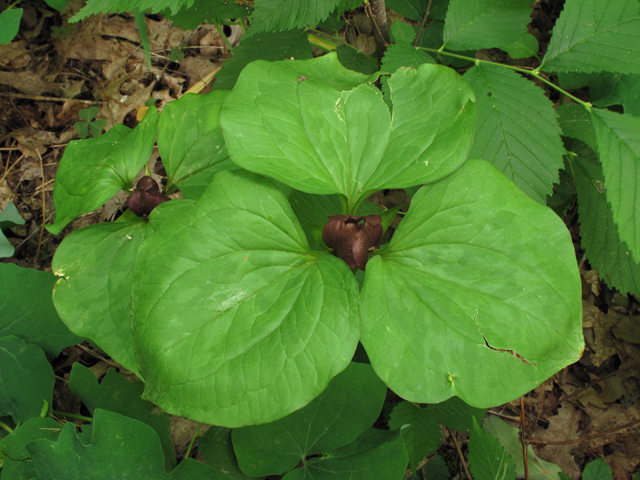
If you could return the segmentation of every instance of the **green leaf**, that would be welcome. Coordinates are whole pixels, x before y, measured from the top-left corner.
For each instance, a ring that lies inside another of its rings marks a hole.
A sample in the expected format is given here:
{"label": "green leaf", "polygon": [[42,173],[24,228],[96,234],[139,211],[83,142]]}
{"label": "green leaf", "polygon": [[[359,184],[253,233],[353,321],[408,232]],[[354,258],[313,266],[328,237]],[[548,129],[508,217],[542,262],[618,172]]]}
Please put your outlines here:
{"label": "green leaf", "polygon": [[[435,21],[425,26],[420,35],[417,46],[428,48],[437,49],[443,47],[444,22],[440,21]],[[440,56],[438,60],[442,64],[451,66],[454,68],[459,68],[469,66],[472,62],[471,58],[475,57],[475,50],[473,51],[468,51],[458,52],[458,54],[465,55],[471,59],[464,59],[454,58],[447,55]],[[452,50],[446,49],[442,51],[447,52]]]}
{"label": "green leaf", "polygon": [[345,68],[368,75],[370,75],[378,71],[379,66],[376,60],[370,56],[366,55],[359,51],[349,46],[343,45],[339,45],[336,50],[337,55],[340,62]]}
{"label": "green leaf", "polygon": [[107,123],[107,119],[97,119],[90,123],[89,127],[92,137],[97,137],[101,135],[102,134],[102,130],[106,127]]}
{"label": "green leaf", "polygon": [[94,106],[87,109],[81,109],[79,112],[79,117],[86,122],[89,123],[94,119],[99,112],[100,108],[101,107],[95,106]]}
{"label": "green leaf", "polygon": [[401,67],[411,67],[416,69],[421,65],[425,63],[435,64],[436,62],[434,58],[424,51],[410,44],[392,44],[387,49],[382,61],[381,72],[394,73]]}
{"label": "green leaf", "polygon": [[327,452],[346,445],[354,440],[374,423],[380,413],[386,392],[386,387],[375,374],[370,365],[355,363],[351,363],[345,370],[334,378],[324,392],[305,407],[275,422],[263,425],[251,426],[232,430],[232,440],[240,467],[247,475],[256,476],[284,474],[293,468],[301,461],[306,462],[308,457]]}
{"label": "green leaf", "polygon": [[413,26],[406,23],[399,19],[396,19],[391,26],[390,31],[390,36],[393,43],[400,44],[412,44],[416,36],[416,31]]}
{"label": "green leaf", "polygon": [[140,398],[145,385],[141,382],[127,382],[116,370],[109,369],[100,385],[93,372],[79,363],[74,363],[69,380],[69,387],[73,393],[79,396],[92,417],[97,408],[111,411],[140,421],[148,425],[155,430],[160,440],[165,458],[165,467],[171,470],[176,464],[171,436],[169,416],[164,412],[152,414],[155,405]]}
{"label": "green leaf", "polygon": [[[394,392],[410,402],[436,403],[455,395],[476,408],[498,405],[517,398],[581,356],[584,347],[581,324],[581,288],[573,245],[565,225],[552,211],[527,197],[509,180],[487,162],[468,160],[464,167],[438,182],[423,187],[413,198],[411,206],[388,247],[368,261],[365,283],[361,293],[361,341],[376,372]],[[504,375],[505,370],[511,372],[508,379]]]}
{"label": "green leaf", "polygon": [[624,113],[640,116],[640,75],[624,75],[615,73],[604,72],[600,74],[591,74],[589,80],[588,85],[590,90],[591,102],[595,105],[601,107],[605,107],[613,105],[622,105],[624,109]]}
{"label": "green leaf", "polygon": [[507,45],[505,45],[501,48],[513,59],[528,58],[534,56],[536,56],[539,50],[539,44],[537,38],[529,33],[525,33],[513,42]]}
{"label": "green leaf", "polygon": [[579,142],[574,142],[572,150],[579,156],[575,158],[573,171],[576,191],[577,192],[581,242],[592,268],[597,269],[600,277],[610,287],[614,287],[624,294],[628,292],[635,294],[640,294],[640,265],[634,260],[626,243],[619,240],[618,227],[614,221],[611,207],[607,201],[604,186],[604,178],[601,165],[598,161],[594,152],[585,145]]}
{"label": "green leaf", "polygon": [[74,23],[84,19],[92,15],[96,15],[102,13],[118,13],[137,9],[141,11],[150,10],[150,13],[157,13],[166,9],[170,9],[172,13],[176,13],[183,8],[189,8],[194,4],[194,0],[105,0],[88,0],[83,8],[69,20],[69,23]]}
{"label": "green leaf", "polygon": [[599,458],[592,461],[585,466],[582,476],[583,480],[612,480],[612,470],[608,465],[603,458]]}
{"label": "green leaf", "polygon": [[416,470],[423,458],[437,449],[441,442],[441,431],[432,413],[429,409],[422,408],[409,402],[403,401],[395,406],[389,418],[389,428],[392,430],[400,430],[409,458],[409,463],[415,476]]}
{"label": "green leaf", "polygon": [[227,472],[236,480],[251,480],[258,479],[262,480],[266,477],[249,477],[240,470],[235,453],[233,449],[231,438],[231,429],[224,427],[219,427],[213,426],[202,436],[198,440],[198,451],[207,463],[217,469]]}
{"label": "green leaf", "polygon": [[27,344],[21,339],[15,336],[0,337],[0,417],[10,415],[16,423],[21,423],[33,417],[39,417],[45,401],[48,405],[52,404],[54,377],[53,371],[47,360],[43,350],[35,345]]}
{"label": "green leaf", "polygon": [[12,8],[4,10],[0,14],[0,45],[5,45],[9,43],[14,39],[18,32],[23,12],[23,9],[19,8]]}
{"label": "green leaf", "polygon": [[89,132],[89,124],[83,121],[82,121],[74,123],[74,128],[78,129],[78,135],[81,139],[85,139],[88,136]]}
{"label": "green leaf", "polygon": [[246,172],[219,172],[205,193],[193,207],[166,220],[140,248],[136,264],[133,291],[133,333],[140,370],[146,381],[145,397],[168,412],[215,425],[234,427],[276,420],[304,406],[323,391],[331,379],[348,365],[358,342],[357,282],[344,262],[330,255],[311,253],[303,231],[283,194],[268,180]]}
{"label": "green leaf", "polygon": [[234,49],[232,57],[225,62],[221,71],[217,74],[213,89],[218,90],[232,90],[240,74],[248,64],[256,60],[275,61],[294,59],[301,60],[313,58],[306,31],[302,29],[296,29],[280,32],[267,32],[244,37],[240,45]]}
{"label": "green leaf", "polygon": [[[158,147],[167,175],[167,182],[165,190],[169,192],[174,183],[179,189],[185,181],[188,186],[182,193],[185,198],[199,198],[215,173],[220,170],[237,167],[231,162],[225,146],[219,119],[220,105],[230,92],[224,91],[215,91],[205,95],[188,94],[167,104],[160,118],[158,129]],[[194,189],[188,181],[198,175],[200,188]]]}
{"label": "green leaf", "polygon": [[311,2],[300,3],[298,0],[260,0],[255,3],[255,7],[251,21],[252,30],[257,33],[287,30],[295,28],[307,27],[307,25],[314,26],[326,19],[333,10],[337,7],[340,2],[339,0],[318,0]]}
{"label": "green leaf", "polygon": [[[509,456],[513,458],[515,465],[517,478],[524,478],[524,465],[522,447],[520,441],[518,429],[510,425],[496,416],[490,415],[483,421],[483,429],[497,439],[504,448]],[[530,444],[527,448],[528,455],[529,471],[529,476],[530,480],[557,480],[558,475],[562,471],[558,466],[552,463],[544,461],[536,456]]]}
{"label": "green leaf", "polygon": [[640,118],[626,114],[622,114],[600,109],[592,109],[591,116],[596,135],[598,149],[597,153],[603,168],[605,185],[608,200],[612,206],[613,218],[618,226],[620,239],[628,244],[635,259],[640,261],[640,170],[638,166],[640,162]]}
{"label": "green leaf", "polygon": [[563,10],[553,29],[551,40],[541,66],[538,68],[544,71],[567,72],[596,72],[607,71],[623,73],[640,73],[640,4],[635,0],[567,0]]}
{"label": "green leaf", "polygon": [[173,480],[190,480],[196,478],[204,478],[214,480],[228,480],[233,477],[217,472],[209,466],[189,458],[184,461],[170,474],[166,474],[160,442],[155,431],[146,424],[110,411],[96,409],[90,445],[83,444],[75,432],[74,423],[67,423],[63,428],[56,443],[45,439],[36,440],[27,446],[36,470],[41,480],[57,480],[62,478],[70,480],[80,480],[94,478],[109,480],[116,480],[124,478],[134,478],[138,480],[155,480],[167,478]]}
{"label": "green leaf", "polygon": [[65,9],[68,3],[68,0],[45,0],[46,3],[51,7],[59,11],[61,11]]}
{"label": "green leaf", "polygon": [[388,80],[394,105],[393,120],[379,90],[367,83],[367,77],[342,68],[334,53],[313,60],[272,63],[256,62],[246,68],[236,86],[223,105],[221,112],[221,121],[228,149],[234,162],[246,169],[270,176],[298,190],[318,194],[340,194],[347,198],[349,212],[355,211],[357,206],[370,192],[384,188],[400,188],[437,180],[458,168],[465,160],[471,141],[475,112],[473,94],[464,80],[450,69],[437,65],[424,64],[417,70],[409,69],[399,71]]}
{"label": "green leaf", "polygon": [[505,449],[495,437],[490,434],[485,432],[475,420],[474,427],[469,440],[469,464],[471,472],[475,480],[494,480],[498,479],[509,480],[514,480],[516,475],[514,462],[512,457],[506,453]]}
{"label": "green leaf", "polygon": [[3,449],[6,456],[3,461],[2,472],[2,476],[3,480],[19,479],[33,479],[38,477],[27,450],[26,445],[38,439],[44,438],[53,441],[57,440],[61,427],[59,423],[48,417],[36,417],[28,420],[14,429],[12,433],[0,440],[0,456]]}
{"label": "green leaf", "polygon": [[0,336],[15,335],[28,343],[36,345],[44,350],[48,357],[55,358],[63,348],[82,342],[82,339],[72,334],[59,318],[50,296],[57,278],[49,272],[19,267],[13,264],[3,263],[0,267],[0,283],[3,287],[0,297],[0,310],[2,314],[0,318]]}
{"label": "green leaf", "polygon": [[444,20],[448,6],[450,0],[433,0],[429,3],[429,0],[386,0],[386,6],[392,9],[401,15],[409,19],[422,22],[428,6],[430,4],[429,19],[440,20],[440,21]]}
{"label": "green leaf", "polygon": [[531,2],[527,0],[480,0],[470,3],[465,0],[451,0],[445,20],[444,41],[447,48],[455,51],[466,50],[476,50],[484,48],[501,47],[511,44],[522,36],[527,30],[526,26],[531,20]]}
{"label": "green leaf", "polygon": [[473,428],[473,423],[474,419],[480,423],[486,412],[486,409],[480,409],[472,407],[458,397],[452,397],[445,401],[440,403],[429,404],[425,407],[437,421],[437,422],[457,431],[471,431]]}
{"label": "green leaf", "polygon": [[436,454],[422,469],[427,479],[442,479],[449,478],[449,471],[447,466],[445,462],[439,454]]}
{"label": "green leaf", "polygon": [[9,257],[13,256],[15,250],[13,246],[6,238],[2,232],[3,229],[6,229],[16,225],[22,225],[25,223],[24,219],[20,216],[19,212],[14,204],[9,201],[5,206],[4,210],[0,211],[0,257]]}
{"label": "green leaf", "polygon": [[560,138],[561,131],[557,123],[557,116],[552,103],[544,96],[544,91],[517,73],[493,65],[481,64],[468,71],[465,75],[477,98],[478,117],[475,128],[475,136],[470,156],[488,161],[509,178],[534,200],[544,203],[546,196],[552,192],[552,185],[558,182],[558,170],[563,167],[563,156],[565,151]]}
{"label": "green leaf", "polygon": [[194,30],[203,22],[213,19],[219,20],[245,17],[251,14],[254,8],[246,4],[241,4],[224,0],[195,0],[192,6],[181,9],[177,14],[166,16],[171,20],[174,27],[182,28],[184,30]]}
{"label": "green leaf", "polygon": [[315,480],[350,480],[356,478],[372,480],[402,479],[408,460],[405,448],[399,432],[382,431],[371,428],[367,430],[352,443],[310,461],[302,468],[296,469],[284,476],[282,480],[302,480],[311,478]]}
{"label": "green leaf", "polygon": [[593,150],[597,150],[596,137],[595,133],[589,112],[583,106],[576,104],[564,104],[557,109],[558,119],[558,123],[562,130],[562,135],[579,140],[585,143]]}
{"label": "green leaf", "polygon": [[104,135],[97,138],[71,142],[66,148],[57,171],[54,189],[54,200],[56,212],[55,223],[46,227],[48,231],[55,235],[59,234],[71,221],[81,214],[89,212],[101,206],[121,189],[131,189],[136,176],[148,160],[154,145],[159,114],[153,106],[134,131],[122,125],[117,125]]}

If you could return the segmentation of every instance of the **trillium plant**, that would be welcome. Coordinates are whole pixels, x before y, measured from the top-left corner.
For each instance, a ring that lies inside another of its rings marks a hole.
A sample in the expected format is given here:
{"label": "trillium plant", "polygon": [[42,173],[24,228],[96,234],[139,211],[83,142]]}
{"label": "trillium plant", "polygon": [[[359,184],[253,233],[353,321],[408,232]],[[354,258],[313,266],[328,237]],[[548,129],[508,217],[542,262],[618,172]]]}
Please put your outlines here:
{"label": "trillium plant", "polygon": [[[59,314],[75,335],[91,339],[113,358],[144,380],[144,397],[170,413],[219,426],[240,427],[278,421],[312,403],[351,362],[360,342],[371,365],[368,371],[348,374],[376,385],[377,416],[387,386],[406,401],[436,404],[456,395],[473,407],[497,406],[521,396],[579,357],[583,349],[581,322],[581,288],[572,241],[563,221],[551,210],[533,199],[486,161],[469,158],[476,120],[476,97],[466,80],[447,66],[428,64],[384,74],[382,91],[376,86],[380,73],[371,76],[345,69],[333,54],[310,60],[255,61],[244,69],[233,90],[186,96],[168,104],[160,116],[153,107],[134,130],[119,125],[100,137],[68,145],[55,184],[56,222],[49,230],[58,234],[72,219],[101,205],[122,188],[132,193],[128,211],[115,222],[88,226],[66,236],[56,253],[52,268],[59,278],[52,295]],[[398,188],[416,194],[390,240],[381,240],[396,212],[385,211],[365,200],[376,191]],[[155,137],[168,179],[162,191],[151,177],[134,181],[151,154]],[[246,468],[257,475],[269,473],[254,465]],[[179,189],[182,198],[165,201]],[[343,380],[345,390],[359,382]]]}

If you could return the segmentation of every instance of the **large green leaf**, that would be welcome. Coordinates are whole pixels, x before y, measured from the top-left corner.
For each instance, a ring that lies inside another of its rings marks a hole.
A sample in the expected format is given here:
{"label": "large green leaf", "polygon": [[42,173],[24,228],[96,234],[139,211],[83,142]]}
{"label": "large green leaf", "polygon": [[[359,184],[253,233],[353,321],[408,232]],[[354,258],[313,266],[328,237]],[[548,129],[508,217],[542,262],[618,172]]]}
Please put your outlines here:
{"label": "large green leaf", "polygon": [[350,480],[357,478],[372,480],[399,480],[403,477],[408,461],[407,455],[402,438],[398,432],[393,432],[371,428],[367,430],[352,443],[323,455],[310,460],[303,468],[296,469],[284,476],[282,480],[303,480],[307,479],[322,480]]}
{"label": "large green leaf", "polygon": [[564,136],[580,140],[589,146],[593,151],[597,150],[596,137],[589,112],[583,107],[577,104],[564,104],[557,109],[558,121]]}
{"label": "large green leaf", "polygon": [[620,239],[628,244],[634,258],[640,262],[640,118],[627,114],[619,114],[608,110],[592,109],[591,116],[596,135],[598,149],[597,153],[603,168],[605,186],[607,199],[611,205],[614,219],[618,227]]}
{"label": "large green leaf", "polygon": [[57,249],[52,264],[53,273],[61,277],[54,286],[53,301],[60,316],[71,331],[78,335],[92,340],[115,360],[126,368],[139,375],[132,344],[130,311],[131,305],[131,287],[133,279],[133,267],[138,248],[146,236],[172,212],[191,204],[189,200],[175,201],[160,204],[151,214],[148,221],[105,223],[93,225],[73,232],[66,237]]}
{"label": "large green leaf", "polygon": [[48,356],[55,358],[63,348],[82,342],[82,339],[72,334],[59,318],[50,296],[57,278],[49,272],[19,267],[13,264],[3,263],[0,267],[0,283],[3,287],[0,296],[0,336],[14,335],[29,343],[36,345],[43,349]]}
{"label": "large green leaf", "polygon": [[311,253],[302,229],[284,196],[270,181],[246,172],[219,172],[205,193],[193,207],[170,218],[140,247],[133,287],[133,333],[138,363],[146,382],[145,397],[169,412],[212,424],[234,427],[276,420],[304,406],[321,393],[332,378],[349,364],[358,340],[357,283],[345,263],[331,255]]}
{"label": "large green leaf", "polygon": [[51,405],[53,392],[54,378],[53,372],[42,349],[34,345],[27,344],[21,339],[15,336],[0,337],[0,417],[10,415],[16,423],[21,423],[31,418],[39,416],[45,405]]}
{"label": "large green leaf", "polygon": [[353,212],[369,192],[385,188],[401,188],[434,181],[457,169],[465,160],[470,147],[475,116],[474,97],[467,83],[451,69],[437,65],[424,64],[418,70],[402,69],[389,79],[393,111],[392,116],[378,89],[368,83],[367,77],[342,68],[334,53],[314,60],[271,63],[255,62],[246,68],[222,107],[221,120],[227,146],[234,162],[246,169],[270,176],[299,190],[317,194],[339,193],[347,199],[349,212]]}
{"label": "large green leaf", "polygon": [[284,474],[295,467],[300,461],[306,462],[308,457],[327,452],[345,445],[353,441],[374,423],[380,413],[387,389],[368,364],[351,363],[344,371],[333,379],[325,391],[307,406],[275,422],[263,425],[250,426],[233,430],[232,437],[234,447],[241,470],[252,476]]}
{"label": "large green leaf", "polygon": [[229,473],[235,480],[264,480],[265,477],[251,477],[245,474],[240,470],[233,447],[231,437],[232,429],[213,426],[203,435],[198,438],[198,452],[206,462],[216,468]]}
{"label": "large green leaf", "polygon": [[553,184],[558,182],[558,171],[563,165],[563,155],[565,151],[560,138],[560,129],[557,123],[557,116],[552,104],[541,89],[515,72],[487,64],[480,64],[468,71],[463,78],[469,82],[477,98],[478,117],[475,127],[475,136],[470,156],[488,161],[513,181],[519,187],[532,198],[544,204],[547,195],[551,194]]}
{"label": "large green leaf", "polygon": [[57,171],[54,189],[54,201],[56,213],[55,223],[46,227],[55,236],[74,219],[81,214],[97,209],[121,189],[131,189],[135,178],[148,160],[153,148],[159,116],[157,111],[153,106],[137,127],[132,130],[122,125],[116,125],[104,135],[96,138],[70,142],[66,148]]}
{"label": "large green leaf", "polygon": [[254,32],[266,32],[288,30],[294,28],[306,27],[307,25],[314,26],[326,19],[333,10],[340,4],[340,0],[316,0],[312,2],[306,2],[302,3],[298,0],[260,0],[256,2],[251,24]]}
{"label": "large green leaf", "polygon": [[154,429],[160,441],[165,458],[165,465],[168,470],[174,468],[176,463],[171,436],[169,415],[163,412],[152,413],[155,405],[141,399],[144,386],[142,382],[128,382],[114,370],[110,369],[100,384],[91,370],[79,363],[74,363],[69,380],[69,387],[72,392],[78,395],[93,417],[97,408],[111,411],[141,421]]}
{"label": "large green leaf", "polygon": [[498,479],[507,480],[515,480],[515,464],[512,457],[506,453],[505,449],[495,437],[483,430],[476,421],[472,430],[469,443],[469,458],[470,468],[475,480],[494,480]]}
{"label": "large green leaf", "polygon": [[527,197],[509,180],[487,162],[469,160],[463,168],[438,182],[423,187],[413,198],[411,207],[395,234],[388,248],[368,261],[364,287],[361,293],[361,341],[376,372],[395,393],[410,401],[435,404],[455,394],[471,405],[481,407],[498,405],[517,398],[580,357],[583,347],[581,320],[581,287],[572,243],[566,227],[554,212]]}
{"label": "large green leaf", "polygon": [[152,13],[157,13],[165,9],[170,9],[173,13],[177,13],[181,8],[189,8],[194,4],[194,0],[106,0],[88,0],[82,9],[70,19],[70,23],[74,23],[79,21],[92,15],[96,15],[100,13],[116,13],[135,10],[143,11],[150,9]]}
{"label": "large green leaf", "polygon": [[155,431],[143,422],[109,411],[97,409],[95,413],[90,444],[86,445],[76,436],[74,423],[69,422],[64,426],[56,442],[45,439],[39,439],[27,445],[34,466],[41,480],[82,480],[86,479],[119,480],[126,478],[141,480],[157,480],[161,479],[180,480],[202,479],[211,480],[232,480],[230,476],[215,471],[212,467],[188,458],[168,475],[165,469],[163,456],[159,440]]}
{"label": "large green leaf", "polygon": [[597,269],[599,276],[608,286],[616,288],[625,295],[628,291],[634,294],[640,294],[640,265],[634,260],[626,243],[620,240],[618,233],[618,227],[614,221],[611,207],[607,201],[604,186],[604,177],[601,166],[596,157],[595,153],[585,145],[578,142],[573,142],[572,151],[578,155],[573,164],[575,187],[577,193],[581,242],[592,268]]}
{"label": "large green leaf", "polygon": [[220,106],[229,92],[225,91],[215,91],[205,95],[188,94],[175,101],[168,103],[161,115],[158,127],[158,147],[167,175],[167,183],[165,188],[168,192],[174,184],[180,188],[184,198],[199,198],[215,173],[220,170],[237,168],[230,160],[225,146],[219,121]]}
{"label": "large green leaf", "polygon": [[596,72],[607,71],[623,73],[640,73],[640,3],[636,0],[567,0],[552,32],[552,37],[540,69],[545,71],[568,72]]}
{"label": "large green leaf", "polygon": [[253,7],[248,3],[242,4],[225,0],[194,0],[193,5],[185,6],[177,13],[173,15],[166,15],[166,18],[170,19],[173,27],[181,28],[184,30],[196,30],[203,22],[213,19],[219,20],[246,17],[253,11]]}
{"label": "large green leaf", "polygon": [[531,8],[531,0],[478,0],[471,2],[464,0],[451,0],[445,20],[444,41],[447,48],[455,51],[466,50],[475,50],[483,48],[502,47],[510,44],[522,36],[527,30],[526,26],[530,22]]}

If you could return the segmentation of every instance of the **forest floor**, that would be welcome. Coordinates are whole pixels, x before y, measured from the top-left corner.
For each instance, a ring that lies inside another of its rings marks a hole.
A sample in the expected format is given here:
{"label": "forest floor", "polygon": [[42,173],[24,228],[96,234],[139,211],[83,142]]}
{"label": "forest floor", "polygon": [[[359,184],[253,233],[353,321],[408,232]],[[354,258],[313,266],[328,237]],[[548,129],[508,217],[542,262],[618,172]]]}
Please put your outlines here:
{"label": "forest floor", "polygon": [[[230,53],[216,26],[204,24],[194,31],[182,31],[160,17],[147,17],[153,71],[149,71],[134,18],[124,15],[93,17],[77,24],[66,23],[82,2],[72,0],[62,15],[40,3],[26,4],[19,35],[12,43],[0,47],[0,212],[11,200],[26,223],[4,232],[15,248],[15,255],[2,261],[49,271],[56,247],[69,232],[90,224],[113,220],[125,208],[126,196],[123,191],[103,207],[76,220],[57,237],[42,228],[54,219],[53,188],[57,168],[67,143],[80,137],[76,124],[90,107],[97,107],[96,118],[106,121],[106,130],[119,123],[135,127],[141,109],[151,101],[160,109],[221,67]],[[524,413],[524,435],[539,458],[556,464],[566,474],[577,480],[587,462],[602,457],[612,467],[614,479],[629,479],[640,463],[640,299],[608,289],[584,259],[577,227],[579,220],[575,202],[564,219],[573,237],[583,283],[584,330],[586,347],[583,357],[522,398],[490,411],[520,429]],[[98,378],[117,365],[87,345],[66,348],[53,364],[57,376],[54,409],[67,412],[81,412],[80,401],[66,385],[72,362],[79,361],[91,368]],[[172,422],[176,452],[183,455],[198,423],[177,417]],[[408,198],[400,192],[391,191],[379,196],[377,201],[388,208]],[[363,33],[356,44],[368,54],[375,45],[371,36]],[[229,30],[224,33],[232,45],[239,43],[239,30]],[[588,101],[588,90],[573,92]],[[451,451],[456,452],[447,431],[444,443],[451,442]],[[466,436],[459,435],[465,453]],[[544,33],[537,32],[540,42],[544,42]],[[454,453],[452,463],[460,461]]]}

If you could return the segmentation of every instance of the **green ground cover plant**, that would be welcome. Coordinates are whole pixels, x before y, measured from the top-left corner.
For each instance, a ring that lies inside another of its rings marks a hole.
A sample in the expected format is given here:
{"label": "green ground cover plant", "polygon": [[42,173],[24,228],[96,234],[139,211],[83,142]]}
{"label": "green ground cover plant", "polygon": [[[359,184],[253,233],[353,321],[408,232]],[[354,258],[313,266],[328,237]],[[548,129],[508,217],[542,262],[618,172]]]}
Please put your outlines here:
{"label": "green ground cover plant", "polygon": [[[583,353],[581,286],[573,243],[562,219],[574,184],[580,209],[583,248],[604,281],[624,292],[638,293],[640,247],[637,164],[640,150],[637,89],[640,66],[640,4],[634,0],[567,0],[537,69],[490,61],[475,52],[497,47],[515,58],[538,57],[538,41],[527,32],[531,2],[523,1],[388,1],[386,5],[417,25],[396,19],[387,33],[379,22],[381,47],[386,33],[391,42],[379,58],[362,54],[333,35],[342,25],[341,15],[361,3],[331,0],[317,2],[315,9],[295,8],[298,0],[264,0],[251,7],[193,1],[133,2],[89,0],[76,21],[98,12],[151,9],[175,17],[176,23],[209,20],[219,25],[231,18],[252,15],[242,45],[221,71],[210,94],[188,94],[168,104],[160,114],[153,106],[134,130],[119,124],[101,136],[68,144],[55,180],[56,219],[47,229],[57,235],[74,219],[101,206],[121,189],[131,194],[130,207],[116,222],[92,225],[69,233],[56,251],[50,275],[40,271],[54,297],[48,299],[52,347],[19,330],[22,305],[18,292],[0,336],[1,378],[8,396],[0,401],[5,430],[3,478],[58,478],[71,469],[81,478],[94,474],[98,457],[107,466],[98,478],[118,478],[136,471],[136,478],[263,478],[276,475],[286,479],[402,478],[409,465],[413,475],[440,443],[440,426],[470,432],[470,461],[474,478],[512,478],[523,473],[522,462],[499,441],[501,424],[483,417],[486,409],[519,398],[580,357]],[[112,372],[100,384],[80,365],[74,366],[69,384],[91,412],[91,422],[78,433],[71,423],[54,432],[50,412],[53,374],[45,359],[82,338],[89,340],[142,381],[129,384]],[[209,466],[188,458],[177,466],[168,435],[168,415],[150,413],[154,405],[169,413],[216,426],[201,438],[200,449]],[[377,244],[399,210],[383,210],[366,199],[376,191],[405,188],[412,202],[390,239]],[[163,186],[147,177],[137,181],[156,143],[167,175]],[[378,424],[388,389],[399,397],[382,425]],[[567,101],[556,112],[542,85],[560,93]],[[566,90],[589,85],[593,103],[583,102]],[[334,51],[312,58],[310,42]],[[19,369],[29,372],[29,382],[17,385]],[[114,435],[124,440],[117,450],[109,444]]]}

